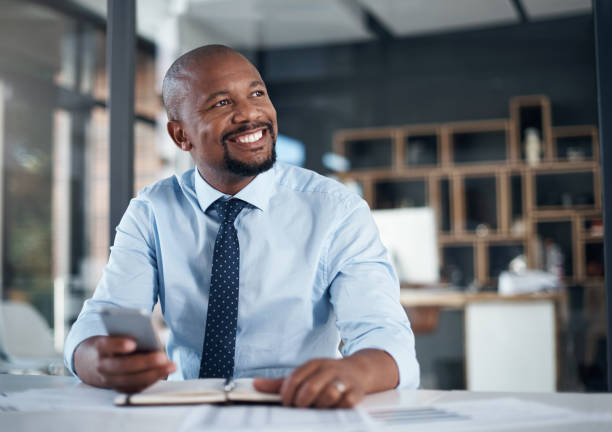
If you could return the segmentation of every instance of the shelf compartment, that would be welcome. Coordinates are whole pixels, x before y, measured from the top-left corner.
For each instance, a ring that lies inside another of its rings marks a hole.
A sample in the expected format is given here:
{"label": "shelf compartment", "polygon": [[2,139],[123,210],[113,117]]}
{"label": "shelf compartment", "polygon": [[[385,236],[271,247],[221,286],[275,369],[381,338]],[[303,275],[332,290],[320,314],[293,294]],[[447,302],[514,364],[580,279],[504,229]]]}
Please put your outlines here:
{"label": "shelf compartment", "polygon": [[465,227],[467,231],[474,231],[480,228],[487,228],[489,232],[497,230],[498,226],[497,186],[495,177],[464,177]]}
{"label": "shelf compartment", "polygon": [[434,166],[438,165],[439,153],[439,136],[435,133],[431,133],[429,134],[409,134],[405,136],[403,144],[404,146],[404,165],[409,167],[418,166]]}
{"label": "shelf compartment", "polygon": [[563,256],[562,266],[563,268],[563,276],[570,277],[574,277],[574,263],[573,232],[571,220],[563,220],[559,221],[548,221],[536,222],[535,231],[538,237],[539,243],[539,249],[540,255],[538,260],[545,270],[546,268],[546,251],[550,244],[554,244],[558,246]]}
{"label": "shelf compartment", "polygon": [[474,256],[475,250],[472,244],[461,244],[459,245],[447,245],[442,247],[442,256],[443,264],[442,268],[443,278],[455,286],[466,287],[474,281],[474,266],[475,260]]}
{"label": "shelf compartment", "polygon": [[506,243],[502,244],[489,244],[487,248],[488,264],[488,275],[490,279],[497,279],[502,271],[507,270],[510,262],[516,257],[525,253],[525,249],[523,243]]}
{"label": "shelf compartment", "polygon": [[599,241],[588,241],[584,244],[585,274],[587,278],[604,278],[604,249],[603,240]]}
{"label": "shelf compartment", "polygon": [[360,139],[350,140],[345,142],[346,156],[350,163],[351,169],[363,169],[387,167],[392,167],[393,140],[389,137],[380,137],[382,138]]}
{"label": "shelf compartment", "polygon": [[566,126],[564,127],[557,127],[553,128],[553,139],[556,159],[560,161],[577,162],[599,160],[599,146],[597,129],[592,126]]}
{"label": "shelf compartment", "polygon": [[452,156],[451,159],[453,163],[460,164],[492,162],[505,162],[508,157],[508,122],[505,120],[488,120],[490,121],[455,123],[447,126],[447,133],[449,138]]}
{"label": "shelf compartment", "polygon": [[375,184],[374,199],[376,209],[386,209],[406,207],[422,207],[427,205],[427,184],[425,180],[395,180],[391,181],[380,181]]}
{"label": "shelf compartment", "polygon": [[525,143],[526,132],[528,128],[533,128],[537,130],[542,144],[541,153],[541,157],[545,160],[549,160],[553,158],[552,143],[552,133],[551,106],[548,97],[541,95],[531,95],[511,98],[510,103],[510,110],[512,122],[516,131],[516,142],[512,144],[518,149],[517,153],[519,156],[520,160],[526,160]]}
{"label": "shelf compartment", "polygon": [[557,154],[556,155],[558,159],[573,162],[577,162],[587,160],[593,160],[593,142],[591,136],[573,136],[569,137],[560,137],[555,140]]}
{"label": "shelf compartment", "polygon": [[584,236],[595,239],[599,238],[603,238],[604,230],[603,218],[600,216],[593,217],[587,217],[583,220],[583,224],[582,231]]}
{"label": "shelf compartment", "polygon": [[392,169],[397,151],[397,133],[395,129],[391,128],[373,128],[368,129],[345,131],[341,131],[335,134],[334,139],[334,152],[346,157],[350,163],[350,170]]}
{"label": "shelf compartment", "polygon": [[555,173],[539,173],[535,174],[535,204],[536,208],[556,207],[564,207],[568,208],[573,207],[588,207],[592,208],[596,206],[595,195],[596,188],[593,170],[583,172]]}

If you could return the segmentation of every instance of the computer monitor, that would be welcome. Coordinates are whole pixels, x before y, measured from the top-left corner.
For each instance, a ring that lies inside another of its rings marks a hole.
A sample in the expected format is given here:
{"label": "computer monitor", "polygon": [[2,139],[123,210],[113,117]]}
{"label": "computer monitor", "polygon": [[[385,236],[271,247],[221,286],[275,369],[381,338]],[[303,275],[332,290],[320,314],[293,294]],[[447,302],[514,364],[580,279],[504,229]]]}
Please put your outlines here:
{"label": "computer monitor", "polygon": [[439,280],[439,260],[437,242],[436,217],[434,209],[427,207],[420,207],[416,208],[404,208],[384,210],[373,210],[372,214],[379,230],[381,239],[388,251],[391,260],[401,283],[412,284],[436,284]]}

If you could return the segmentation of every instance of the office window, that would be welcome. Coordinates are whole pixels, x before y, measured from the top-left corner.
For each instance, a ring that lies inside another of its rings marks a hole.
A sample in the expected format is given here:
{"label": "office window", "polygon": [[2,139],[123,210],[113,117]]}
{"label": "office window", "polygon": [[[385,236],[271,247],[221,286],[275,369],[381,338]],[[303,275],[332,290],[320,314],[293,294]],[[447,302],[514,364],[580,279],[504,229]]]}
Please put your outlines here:
{"label": "office window", "polygon": [[3,162],[0,176],[2,235],[0,246],[3,299],[18,300],[30,303],[43,315],[50,327],[54,327],[54,292],[59,289],[67,291],[82,289],[88,248],[86,235],[88,222],[85,206],[89,173],[86,167],[95,128],[93,112],[97,103],[92,96],[98,57],[101,53],[96,48],[104,35],[92,26],[39,5],[27,2],[4,1],[3,13],[6,17],[0,26],[0,40],[13,42],[0,44],[0,148]]}
{"label": "office window", "polygon": [[[3,16],[0,20],[0,230],[0,289],[3,300],[22,301],[32,305],[55,332],[56,349],[61,349],[65,335],[81,309],[83,300],[90,296],[99,280],[109,252],[109,152],[108,79],[106,71],[106,36],[102,28],[82,16],[73,16],[36,3],[9,0],[3,2]],[[162,106],[155,89],[155,61],[153,53],[140,51],[137,55],[135,89],[136,122],[135,127],[135,191],[163,176],[163,159],[159,157],[156,139],[156,120]]]}

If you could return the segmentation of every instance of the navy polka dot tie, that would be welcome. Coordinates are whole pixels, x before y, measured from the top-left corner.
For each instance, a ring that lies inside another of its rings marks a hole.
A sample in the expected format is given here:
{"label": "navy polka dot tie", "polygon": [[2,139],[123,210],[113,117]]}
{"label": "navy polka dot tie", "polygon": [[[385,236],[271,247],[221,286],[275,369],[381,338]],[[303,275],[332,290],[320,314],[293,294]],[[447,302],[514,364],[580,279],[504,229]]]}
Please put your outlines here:
{"label": "navy polka dot tie", "polygon": [[213,205],[222,220],[216,239],[214,249],[210,289],[202,357],[199,378],[228,378],[233,376],[239,292],[239,244],[234,223],[237,216],[247,203],[238,199],[223,201],[219,199]]}

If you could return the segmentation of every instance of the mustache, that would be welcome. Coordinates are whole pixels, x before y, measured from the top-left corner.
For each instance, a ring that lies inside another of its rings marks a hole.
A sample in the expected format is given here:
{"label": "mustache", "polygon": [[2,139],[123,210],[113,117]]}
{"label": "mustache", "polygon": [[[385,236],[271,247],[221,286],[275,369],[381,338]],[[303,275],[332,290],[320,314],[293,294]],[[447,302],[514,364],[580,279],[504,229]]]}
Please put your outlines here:
{"label": "mustache", "polygon": [[267,128],[271,136],[273,136],[273,126],[271,122],[253,122],[255,123],[250,123],[242,125],[231,131],[227,133],[222,136],[222,141],[226,141],[228,139],[232,136],[255,129],[263,127]]}

